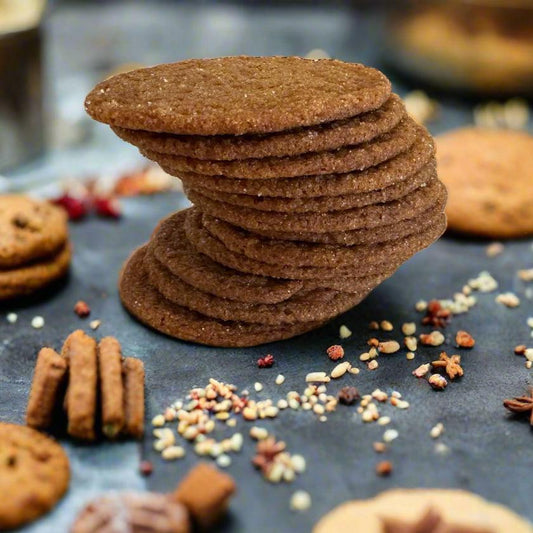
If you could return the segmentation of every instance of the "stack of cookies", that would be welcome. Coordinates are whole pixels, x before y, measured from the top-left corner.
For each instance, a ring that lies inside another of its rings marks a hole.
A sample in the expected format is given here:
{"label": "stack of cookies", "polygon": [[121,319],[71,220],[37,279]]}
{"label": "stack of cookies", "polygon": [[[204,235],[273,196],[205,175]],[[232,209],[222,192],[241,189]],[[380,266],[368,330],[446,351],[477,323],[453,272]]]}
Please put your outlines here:
{"label": "stack of cookies", "polygon": [[70,265],[71,251],[68,236],[67,215],[62,209],[51,204],[21,195],[1,195],[0,200],[0,300],[28,295],[48,285],[66,274]]}
{"label": "stack of cookies", "polygon": [[290,337],[317,327],[360,302],[377,285],[392,274],[402,262],[437,239],[445,229],[446,190],[436,176],[433,140],[425,129],[412,122],[384,74],[365,66],[332,60],[309,60],[293,57],[232,57],[216,59],[187,61],[124,73],[101,83],[87,96],[86,109],[93,118],[111,125],[114,131],[169,173],[181,178],[194,207],[174,214],[161,222],[147,245],[134,252],[121,274],[120,291],[124,306],[141,321],[174,337],[219,346],[249,346]]}

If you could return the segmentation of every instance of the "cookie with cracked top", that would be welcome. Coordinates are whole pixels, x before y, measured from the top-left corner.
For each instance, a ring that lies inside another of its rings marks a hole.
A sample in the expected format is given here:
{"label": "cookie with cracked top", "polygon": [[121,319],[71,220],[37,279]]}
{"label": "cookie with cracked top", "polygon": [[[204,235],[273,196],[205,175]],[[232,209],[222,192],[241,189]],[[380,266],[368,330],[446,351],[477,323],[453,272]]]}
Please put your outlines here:
{"label": "cookie with cracked top", "polygon": [[85,107],[90,116],[96,120],[123,128],[188,135],[237,135],[275,132],[347,118],[381,107],[391,95],[390,82],[381,72],[363,65],[333,60],[312,60],[295,57],[268,57],[234,56],[209,59],[193,59],[130,71],[102,81],[86,96]]}
{"label": "cookie with cracked top", "polygon": [[198,159],[217,160],[233,160],[274,156],[278,157],[330,150],[369,141],[395,127],[405,115],[405,108],[397,94],[392,96],[378,109],[349,118],[317,125],[269,134],[257,135],[218,135],[213,136],[193,135],[176,135],[113,127],[113,131],[122,139],[140,148],[160,153],[187,156],[193,156]]}
{"label": "cookie with cracked top", "polygon": [[120,275],[119,286],[120,297],[125,308],[140,322],[170,336],[184,340],[212,346],[227,347],[242,347],[253,346],[290,338],[320,327],[324,321],[273,326],[232,321],[222,321],[211,318],[171,302],[165,298],[149,283],[147,273],[143,265],[145,247],[141,247],[132,254],[125,264]]}
{"label": "cookie with cracked top", "polygon": [[29,427],[0,422],[0,495],[0,530],[16,528],[33,521],[53,508],[68,489],[70,478],[69,460],[63,448],[52,439]]}
{"label": "cookie with cracked top", "polygon": [[255,180],[352,172],[366,169],[388,160],[409,148],[414,142],[420,127],[410,118],[406,117],[395,128],[370,141],[329,151],[313,152],[288,157],[269,157],[228,161],[203,160],[185,156],[162,154],[152,150],[140,149],[142,155],[170,169],[172,174],[179,176],[181,172],[193,172],[210,175],[222,175],[235,178],[246,178]]}

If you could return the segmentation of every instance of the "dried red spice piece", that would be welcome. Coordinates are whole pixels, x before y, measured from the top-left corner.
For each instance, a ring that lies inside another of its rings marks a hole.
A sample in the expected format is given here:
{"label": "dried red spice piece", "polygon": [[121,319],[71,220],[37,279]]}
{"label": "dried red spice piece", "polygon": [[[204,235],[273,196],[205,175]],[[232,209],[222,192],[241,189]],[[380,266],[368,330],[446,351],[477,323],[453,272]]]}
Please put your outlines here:
{"label": "dried red spice piece", "polygon": [[142,476],[148,476],[152,474],[153,470],[153,463],[147,460],[142,460],[139,466],[139,470]]}
{"label": "dried red spice piece", "polygon": [[451,311],[448,309],[444,309],[441,304],[438,300],[431,300],[427,306],[426,315],[422,319],[422,325],[430,325],[436,327],[443,328],[447,326],[451,319]]}
{"label": "dried red spice piece", "polygon": [[75,304],[74,308],[74,312],[81,318],[84,318],[90,315],[91,310],[87,303],[84,301],[80,300]]}
{"label": "dried red spice piece", "polygon": [[93,200],[93,206],[95,211],[99,216],[107,218],[118,219],[122,216],[122,214],[119,202],[115,198],[109,197],[95,197]]}
{"label": "dried red spice piece", "polygon": [[333,345],[327,348],[327,354],[330,359],[334,361],[338,360],[344,357],[344,350],[342,346],[338,345]]}
{"label": "dried red spice piece", "polygon": [[51,203],[63,207],[67,213],[69,219],[74,221],[83,219],[89,212],[89,204],[86,199],[73,196],[66,192],[60,196],[51,200]]}
{"label": "dried red spice piece", "polygon": [[376,474],[383,477],[388,476],[392,473],[393,469],[393,464],[389,461],[380,461],[376,466]]}
{"label": "dried red spice piece", "polygon": [[529,389],[529,395],[525,395],[520,397],[516,397],[509,399],[504,400],[503,404],[505,408],[515,414],[521,414],[529,416],[529,421],[531,426],[533,426],[533,387]]}
{"label": "dried red spice piece", "polygon": [[272,367],[275,361],[274,356],[270,354],[267,354],[267,355],[257,360],[257,366],[260,368],[268,368]]}
{"label": "dried red spice piece", "polygon": [[467,332],[463,330],[461,330],[457,332],[455,340],[458,347],[465,348],[472,348],[475,344],[475,340],[472,336],[472,335]]}
{"label": "dried red spice piece", "polygon": [[346,405],[351,405],[355,403],[360,397],[360,395],[358,391],[355,387],[351,386],[346,386],[341,388],[338,394],[338,399],[339,403]]}
{"label": "dried red spice piece", "polygon": [[253,458],[252,463],[256,468],[261,470],[266,476],[276,456],[285,450],[286,446],[285,442],[281,441],[276,441],[275,437],[271,436],[259,442],[256,447],[256,454]]}

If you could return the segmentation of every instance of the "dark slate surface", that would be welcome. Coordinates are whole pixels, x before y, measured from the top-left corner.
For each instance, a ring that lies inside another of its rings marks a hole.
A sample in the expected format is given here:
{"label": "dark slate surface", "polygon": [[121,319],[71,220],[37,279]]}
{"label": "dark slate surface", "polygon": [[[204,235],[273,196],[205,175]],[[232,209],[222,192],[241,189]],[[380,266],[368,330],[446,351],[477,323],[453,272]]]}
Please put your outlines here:
{"label": "dark slate surface", "polygon": [[[445,238],[409,261],[393,277],[378,288],[361,305],[321,329],[293,340],[247,349],[217,349],[179,342],[146,329],[131,319],[120,306],[116,290],[117,270],[132,249],[146,240],[159,218],[186,204],[182,196],[175,194],[126,200],[124,217],[119,223],[91,219],[72,226],[75,255],[70,280],[46,297],[20,307],[13,305],[3,310],[18,312],[18,323],[9,326],[3,312],[0,318],[0,419],[21,423],[37,349],[46,344],[59,348],[68,333],[79,326],[89,330],[88,320],[80,320],[71,310],[78,298],[91,303],[91,318],[103,319],[97,337],[114,334],[123,342],[124,352],[144,359],[147,373],[147,421],[194,385],[204,385],[211,376],[251,390],[256,379],[266,386],[258,397],[277,397],[292,389],[303,390],[306,372],[332,368],[324,349],[338,341],[338,327],[346,323],[354,335],[343,343],[348,357],[362,368],[361,373],[330,384],[330,392],[352,382],[365,394],[379,387],[387,391],[398,389],[412,405],[404,412],[385,405],[381,414],[391,415],[400,435],[386,456],[396,465],[392,477],[383,480],[374,474],[375,463],[383,457],[372,452],[372,443],[380,439],[385,427],[363,424],[352,408],[342,406],[322,424],[309,412],[284,412],[274,421],[261,423],[287,442],[289,450],[305,455],[309,469],[292,484],[273,486],[264,481],[249,463],[254,448],[247,434],[248,425],[240,420],[238,427],[246,435],[243,453],[234,456],[229,471],[236,478],[239,489],[223,531],[307,531],[320,516],[346,499],[368,497],[390,487],[462,487],[507,505],[531,519],[532,430],[525,421],[510,418],[500,404],[505,397],[522,392],[532,373],[524,368],[524,359],[511,353],[515,344],[531,342],[526,320],[533,310],[530,299],[525,298],[526,285],[516,279],[516,270],[533,265],[531,242],[509,243],[501,256],[489,260],[485,254],[486,243]],[[479,294],[479,303],[469,314],[456,317],[446,331],[447,346],[451,351],[455,331],[461,327],[473,333],[478,342],[472,352],[462,351],[466,376],[443,392],[433,392],[426,383],[411,376],[411,369],[439,354],[439,348],[420,349],[415,361],[407,361],[403,353],[379,359],[380,369],[370,373],[357,359],[371,333],[367,328],[369,320],[389,319],[397,326],[394,332],[381,334],[385,338],[400,338],[398,328],[404,321],[420,320],[412,305],[420,298],[447,297],[482,270],[489,269],[504,290],[514,290],[523,300],[518,309],[508,309],[493,302],[495,294]],[[65,442],[74,469],[71,492],[55,511],[28,530],[33,531],[64,531],[82,504],[100,491],[118,488],[142,488],[145,483],[135,472],[140,458],[146,456],[154,462],[155,473],[145,481],[148,489],[168,491],[197,459],[191,449],[184,460],[168,464],[151,451],[152,438],[148,430],[144,442],[83,446]],[[311,492],[314,506],[303,515],[290,512],[288,500],[294,490],[301,488]],[[428,431],[440,420],[447,430],[441,439],[450,449],[448,456],[437,455]],[[254,361],[265,353],[274,353],[277,363],[272,369],[258,371]],[[29,322],[34,315],[43,315],[47,325],[41,330],[32,329]],[[279,371],[287,377],[281,388],[273,383]]]}

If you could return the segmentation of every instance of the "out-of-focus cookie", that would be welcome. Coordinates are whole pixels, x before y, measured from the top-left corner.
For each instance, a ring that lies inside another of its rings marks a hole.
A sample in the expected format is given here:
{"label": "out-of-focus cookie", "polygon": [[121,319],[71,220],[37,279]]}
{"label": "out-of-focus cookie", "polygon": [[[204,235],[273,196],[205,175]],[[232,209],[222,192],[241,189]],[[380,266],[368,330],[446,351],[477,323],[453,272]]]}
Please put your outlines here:
{"label": "out-of-focus cookie", "polygon": [[100,497],[90,502],[78,515],[70,530],[71,533],[135,533],[139,532],[164,533],[189,533],[191,527],[187,510],[184,505],[170,499],[167,495],[147,492],[140,493],[130,492],[112,493]]}
{"label": "out-of-focus cookie", "polygon": [[490,502],[470,492],[450,489],[394,489],[383,492],[374,498],[366,500],[356,500],[341,505],[323,517],[314,527],[313,533],[349,533],[357,531],[368,533],[390,533],[413,531],[488,533],[532,533],[533,529],[532,525],[509,509],[501,505]]}
{"label": "out-of-focus cookie", "polygon": [[234,321],[221,321],[210,318],[173,303],[166,299],[150,285],[143,263],[146,247],[142,247],[133,253],[124,266],[120,276],[119,289],[122,302],[126,309],[141,322],[170,336],[207,345],[223,347],[240,347],[253,346],[292,337],[320,327],[324,322],[314,322],[275,326],[252,324]]}
{"label": "out-of-focus cookie", "polygon": [[533,235],[533,159],[531,155],[533,151],[533,136],[525,132],[506,130],[488,130],[477,128],[464,128],[447,133],[436,138],[439,177],[446,184],[449,194],[447,212],[450,229],[489,238],[515,238]]}
{"label": "out-of-focus cookie", "polygon": [[170,169],[172,174],[179,176],[181,171],[212,175],[223,175],[228,177],[254,179],[284,178],[297,176],[342,173],[363,170],[388,160],[409,148],[414,143],[419,128],[411,118],[405,118],[395,128],[371,141],[330,151],[314,152],[294,156],[280,157],[269,157],[228,161],[202,160],[191,157],[163,154],[149,150],[141,149],[141,153],[146,157]]}
{"label": "out-of-focus cookie", "polygon": [[63,248],[68,236],[67,218],[66,214],[62,209],[47,202],[34,199],[21,195],[0,195],[0,269],[12,269],[28,263],[55,255]]}
{"label": "out-of-focus cookie", "polygon": [[117,75],[98,84],[88,95],[85,102],[86,111],[96,120],[115,126],[132,129],[190,135],[240,135],[249,133],[269,133],[343,119],[379,108],[390,96],[390,82],[380,71],[361,65],[334,60],[309,60],[296,57],[262,57],[236,56],[210,59],[194,59],[137,70]]}
{"label": "out-of-focus cookie", "polygon": [[123,430],[123,434],[139,439],[144,435],[145,391],[145,376],[144,363],[139,359],[131,357],[126,357],[123,362],[122,369],[124,388],[124,398],[125,420]]}
{"label": "out-of-focus cookie", "polygon": [[184,136],[112,127],[113,131],[122,139],[142,149],[163,153],[186,156],[193,154],[196,159],[219,160],[229,160],[297,155],[304,153],[332,150],[345,146],[367,142],[395,127],[405,115],[405,108],[397,95],[392,95],[382,108],[339,121],[328,122],[315,126],[262,135],[218,136]]}
{"label": "out-of-focus cookie", "polygon": [[43,288],[64,277],[67,273],[70,265],[71,255],[71,249],[68,243],[57,254],[34,263],[30,263],[13,269],[0,270],[0,300],[29,295]]}
{"label": "out-of-focus cookie", "polygon": [[50,438],[28,427],[0,422],[0,496],[0,530],[15,528],[32,521],[52,509],[67,490],[70,479],[70,470],[68,458],[62,447]]}

